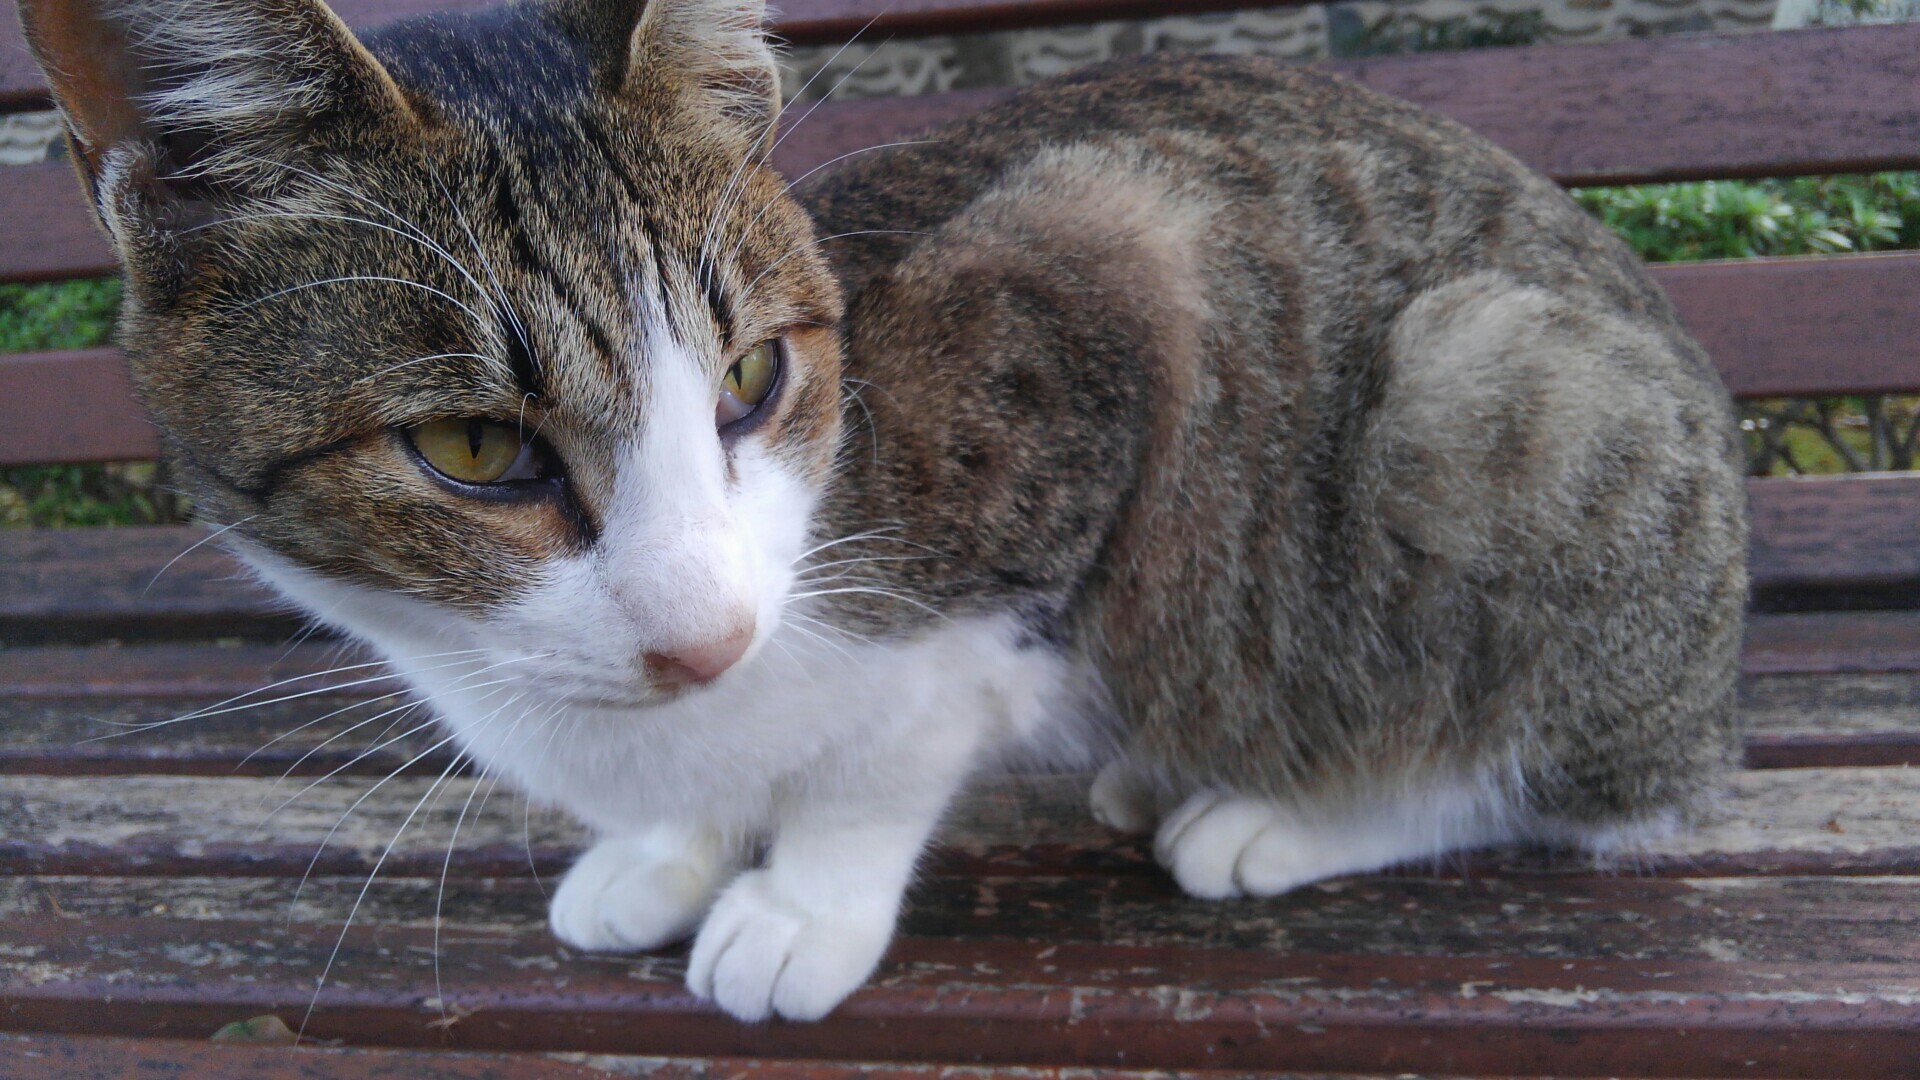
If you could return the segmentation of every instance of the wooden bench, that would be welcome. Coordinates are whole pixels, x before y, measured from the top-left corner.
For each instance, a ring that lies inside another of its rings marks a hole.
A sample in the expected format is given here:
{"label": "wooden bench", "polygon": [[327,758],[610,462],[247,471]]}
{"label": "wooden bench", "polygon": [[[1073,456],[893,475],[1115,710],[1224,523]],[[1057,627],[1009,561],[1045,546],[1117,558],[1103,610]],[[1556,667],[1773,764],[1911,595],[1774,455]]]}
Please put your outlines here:
{"label": "wooden bench", "polygon": [[[427,800],[450,760],[391,685],[329,641],[289,641],[298,621],[239,578],[231,561],[184,527],[0,534],[0,1077],[695,1077],[775,1066],[819,1076],[933,1075],[952,1065],[1020,1066],[1019,1076],[1084,1065],[1117,1076],[1157,1069],[1439,1074],[1831,1077],[1920,1075],[1920,519],[1920,476],[1753,480],[1755,609],[1741,693],[1750,768],[1735,778],[1719,821],[1607,871],[1541,852],[1492,851],[1445,866],[1334,882],[1271,901],[1216,905],[1182,899],[1140,845],[1104,833],[1083,810],[1085,778],[998,782],[969,800],[946,829],[881,974],[825,1024],[742,1027],[692,1000],[680,985],[684,954],[622,959],[568,954],[544,932],[544,894],[582,839],[576,827],[458,774]],[[1568,184],[1920,167],[1920,24],[1383,58],[1328,66],[1461,119]],[[1739,396],[1920,391],[1920,253],[1660,267],[1656,272]],[[115,353],[0,356],[0,463],[114,460],[155,454]],[[838,41],[873,19],[897,35],[1252,5],[1135,0],[789,0],[779,28],[797,41]],[[43,280],[109,273],[110,260],[63,165],[0,171],[0,280]],[[780,150],[790,174],[978,106],[990,92],[824,105]],[[10,21],[0,24],[0,109],[44,108],[43,90]],[[314,1045],[297,1050],[207,1042],[222,1025],[268,1013],[305,1029]],[[434,0],[339,0],[353,22],[446,5]],[[127,726],[193,718],[142,733]]]}

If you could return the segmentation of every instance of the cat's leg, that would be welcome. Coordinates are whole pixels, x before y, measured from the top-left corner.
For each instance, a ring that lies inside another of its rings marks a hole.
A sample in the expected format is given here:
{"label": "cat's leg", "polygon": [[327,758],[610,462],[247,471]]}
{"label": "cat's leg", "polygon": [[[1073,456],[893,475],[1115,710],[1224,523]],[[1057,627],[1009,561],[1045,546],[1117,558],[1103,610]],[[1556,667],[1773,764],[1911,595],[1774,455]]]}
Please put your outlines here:
{"label": "cat's leg", "polygon": [[742,863],[739,848],[713,829],[661,824],[641,832],[601,839],[565,875],[550,905],[550,924],[555,937],[575,948],[594,951],[647,951],[689,937]]}
{"label": "cat's leg", "polygon": [[1139,835],[1152,832],[1158,819],[1158,810],[1153,788],[1125,758],[1118,758],[1106,765],[1096,776],[1088,795],[1093,816],[1101,824],[1122,832]]}
{"label": "cat's leg", "polygon": [[913,865],[971,762],[974,744],[964,717],[948,730],[924,730],[888,752],[865,748],[866,768],[855,770],[853,782],[812,790],[782,809],[764,867],[740,875],[721,895],[696,938],[688,973],[688,987],[738,1018],[754,1022],[776,1014],[796,1021],[822,1018],[864,982],[878,964],[890,940]]}
{"label": "cat's leg", "polygon": [[1211,900],[1243,895],[1272,896],[1321,879],[1380,869],[1395,864],[1522,838],[1531,831],[1505,808],[1504,800],[1465,787],[1448,785],[1417,793],[1382,797],[1348,806],[1295,808],[1273,800],[1207,790],[1190,796],[1161,823],[1155,839],[1155,856],[1188,894]]}

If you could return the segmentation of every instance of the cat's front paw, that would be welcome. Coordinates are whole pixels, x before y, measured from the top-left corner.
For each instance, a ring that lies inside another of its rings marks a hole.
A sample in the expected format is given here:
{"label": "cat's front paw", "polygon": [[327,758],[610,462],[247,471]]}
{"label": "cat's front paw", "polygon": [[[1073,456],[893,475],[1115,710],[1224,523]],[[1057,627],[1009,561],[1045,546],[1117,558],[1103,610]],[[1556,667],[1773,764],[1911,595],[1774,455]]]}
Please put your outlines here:
{"label": "cat's front paw", "polygon": [[607,839],[593,846],[566,875],[550,904],[551,931],[565,944],[588,951],[646,951],[689,937],[711,905],[732,865],[718,837],[682,831],[662,831],[643,835]]}
{"label": "cat's front paw", "polygon": [[1320,857],[1313,835],[1282,807],[1267,800],[1213,792],[1203,792],[1190,797],[1160,824],[1155,841],[1155,856],[1188,894],[1205,899],[1222,899],[1241,895],[1272,896],[1337,872],[1336,861]]}
{"label": "cat's front paw", "polygon": [[695,941],[688,972],[688,988],[740,1020],[759,1021],[776,1014],[789,1020],[820,1020],[863,983],[875,970],[892,934],[894,916],[891,912],[811,910],[795,898],[782,894],[769,871],[759,870],[744,874],[720,897]]}

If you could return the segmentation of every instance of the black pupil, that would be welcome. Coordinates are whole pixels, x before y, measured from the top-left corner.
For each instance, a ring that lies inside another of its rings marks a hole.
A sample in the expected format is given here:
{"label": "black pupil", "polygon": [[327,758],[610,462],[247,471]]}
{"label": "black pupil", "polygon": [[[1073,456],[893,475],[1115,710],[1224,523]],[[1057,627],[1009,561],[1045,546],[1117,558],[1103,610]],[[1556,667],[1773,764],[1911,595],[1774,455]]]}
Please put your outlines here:
{"label": "black pupil", "polygon": [[477,459],[484,441],[484,425],[482,421],[476,420],[468,420],[467,433],[471,457]]}

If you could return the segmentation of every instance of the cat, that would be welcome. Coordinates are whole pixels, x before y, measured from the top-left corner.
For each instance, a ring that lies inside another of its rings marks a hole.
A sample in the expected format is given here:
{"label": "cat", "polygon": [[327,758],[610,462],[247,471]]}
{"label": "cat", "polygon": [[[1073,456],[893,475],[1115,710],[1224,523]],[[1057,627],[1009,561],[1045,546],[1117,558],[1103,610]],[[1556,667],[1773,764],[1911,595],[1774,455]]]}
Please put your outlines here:
{"label": "cat", "polygon": [[1604,851],[1690,819],[1734,756],[1733,693],[1746,592],[1744,491],[1730,404],[1708,361],[1624,247],[1551,184],[1459,126],[1321,73],[1266,61],[1160,57],[1104,66],[1042,85],[921,141],[861,155],[796,193],[766,165],[781,101],[759,0],[537,0],[480,14],[426,16],[357,38],[317,0],[21,0],[24,23],[70,127],[74,160],[127,273],[123,338],[139,388],[198,504],[263,580],[394,665],[477,765],[576,815],[598,835],[551,901],[553,933],[583,950],[648,950],[692,936],[688,986],[740,1019],[824,1017],[877,969],[921,851],[955,793],[980,770],[1025,762],[1092,771],[1091,811],[1113,827],[1152,834],[1157,859],[1195,897],[1255,896],[1481,845],[1536,841]]}

